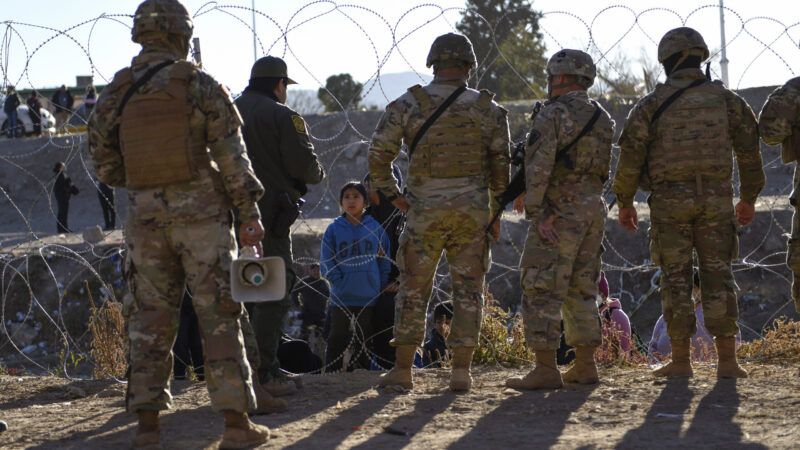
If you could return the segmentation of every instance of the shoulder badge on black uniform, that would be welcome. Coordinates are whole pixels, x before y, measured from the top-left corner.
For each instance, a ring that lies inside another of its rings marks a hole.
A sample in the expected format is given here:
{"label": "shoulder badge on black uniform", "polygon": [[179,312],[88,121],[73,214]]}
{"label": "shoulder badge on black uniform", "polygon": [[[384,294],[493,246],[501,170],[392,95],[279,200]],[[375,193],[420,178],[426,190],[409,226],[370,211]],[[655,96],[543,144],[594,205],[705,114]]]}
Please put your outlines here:
{"label": "shoulder badge on black uniform", "polygon": [[300,134],[306,135],[308,134],[306,128],[305,122],[303,118],[299,115],[292,115],[291,118],[297,133]]}

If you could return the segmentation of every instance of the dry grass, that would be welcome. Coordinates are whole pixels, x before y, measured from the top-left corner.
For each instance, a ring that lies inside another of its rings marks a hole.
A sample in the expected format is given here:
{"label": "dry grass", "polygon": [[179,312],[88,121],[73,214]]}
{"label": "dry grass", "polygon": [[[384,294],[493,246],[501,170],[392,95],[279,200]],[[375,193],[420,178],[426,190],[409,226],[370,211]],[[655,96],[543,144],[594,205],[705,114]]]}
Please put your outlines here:
{"label": "dry grass", "polygon": [[738,350],[738,355],[741,359],[753,362],[777,364],[795,364],[800,363],[800,322],[790,320],[786,318],[780,318],[775,321],[772,328],[764,333],[764,339],[743,343]]}
{"label": "dry grass", "polygon": [[127,367],[126,361],[127,337],[124,318],[122,314],[122,306],[119,302],[107,301],[98,307],[95,304],[87,285],[87,292],[89,292],[90,308],[89,330],[92,336],[90,353],[94,360],[93,374],[96,379],[113,378],[123,378]]}
{"label": "dry grass", "polygon": [[487,295],[487,306],[484,310],[480,342],[475,351],[473,360],[474,364],[512,366],[520,366],[530,364],[533,360],[533,353],[525,344],[524,330],[521,317],[517,316],[514,318],[509,332],[507,313],[499,307],[495,305],[494,300],[491,296]]}

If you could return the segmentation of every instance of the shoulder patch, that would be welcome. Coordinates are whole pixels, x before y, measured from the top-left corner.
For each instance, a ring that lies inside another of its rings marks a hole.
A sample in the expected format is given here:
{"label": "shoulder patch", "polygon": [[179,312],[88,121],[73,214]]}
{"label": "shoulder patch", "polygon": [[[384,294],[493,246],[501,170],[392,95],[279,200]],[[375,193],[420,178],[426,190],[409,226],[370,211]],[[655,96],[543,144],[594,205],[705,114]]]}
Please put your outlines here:
{"label": "shoulder patch", "polygon": [[306,128],[305,122],[303,118],[299,115],[292,115],[291,118],[295,128],[296,132],[299,134],[307,135],[308,134]]}

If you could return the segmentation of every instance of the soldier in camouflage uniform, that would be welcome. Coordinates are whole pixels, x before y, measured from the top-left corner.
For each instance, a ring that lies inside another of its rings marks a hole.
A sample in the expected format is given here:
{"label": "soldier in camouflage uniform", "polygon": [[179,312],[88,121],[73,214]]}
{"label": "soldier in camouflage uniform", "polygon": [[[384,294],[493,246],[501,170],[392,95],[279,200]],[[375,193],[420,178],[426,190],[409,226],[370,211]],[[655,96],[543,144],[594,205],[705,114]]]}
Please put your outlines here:
{"label": "soldier in camouflage uniform", "polygon": [[525,210],[531,223],[522,257],[523,315],[528,345],[535,351],[536,367],[526,377],[509,379],[506,386],[518,389],[554,389],[562,386],[562,377],[556,365],[556,352],[560,343],[562,316],[568,345],[576,347],[576,361],[574,366],[564,374],[564,381],[591,385],[599,381],[593,354],[601,339],[596,301],[598,294],[597,283],[607,209],[602,198],[604,184],[608,178],[615,123],[606,111],[588,96],[587,90],[594,82],[596,69],[591,56],[579,50],[564,49],[554,54],[547,64],[549,100],[534,119],[527,141],[525,160],[526,181]]}
{"label": "soldier in camouflage uniform", "polygon": [[270,429],[250,422],[245,411],[255,406],[250,367],[245,356],[240,321],[244,307],[231,299],[229,266],[237,251],[231,223],[230,210],[237,207],[243,220],[241,240],[243,245],[257,245],[263,234],[257,202],[264,190],[254,174],[242,140],[241,119],[227,91],[211,77],[186,60],[193,28],[187,9],[176,0],[147,0],[137,8],[131,39],[144,47],[129,67],[118,72],[103,93],[89,121],[89,152],[99,180],[109,185],[128,189],[129,215],[126,225],[127,275],[131,293],[124,302],[130,340],[127,409],[138,414],[139,424],[133,447],[159,445],[159,411],[171,407],[169,380],[173,364],[171,350],[178,326],[180,305],[184,283],[190,289],[203,334],[207,382],[212,408],[224,414],[225,424],[221,448],[240,448],[266,442]]}
{"label": "soldier in camouflage uniform", "polygon": [[[759,130],[762,140],[769,145],[782,145],[781,157],[784,164],[800,161],[800,76],[790,80],[781,87],[775,90],[769,97],[759,116]],[[798,214],[798,198],[800,194],[800,173],[795,166],[793,181],[793,190],[790,196],[790,202],[794,209],[791,236],[788,243],[787,264],[793,274],[792,295],[796,310],[800,313],[800,256],[800,214]]]}
{"label": "soldier in camouflage uniform", "polygon": [[[717,372],[719,377],[746,377],[747,373],[738,365],[735,353],[735,339],[738,329],[737,287],[730,267],[738,252],[738,226],[748,225],[755,216],[755,202],[765,182],[758,140],[757,122],[749,105],[720,82],[708,80],[698,66],[710,55],[701,34],[690,28],[682,27],[667,32],[658,45],[658,58],[668,77],[666,82],[638,102],[630,112],[619,142],[621,152],[613,188],[620,206],[619,223],[629,230],[637,230],[637,218],[633,200],[638,186],[651,191],[649,201],[651,216],[650,241],[651,259],[662,268],[662,307],[673,349],[672,362],[654,372],[655,376],[690,377],[693,373],[689,356],[689,342],[696,329],[694,309],[691,297],[694,249],[699,262],[705,325],[714,336],[719,362]],[[732,165],[732,149],[735,155],[739,171],[741,200],[733,208]]]}
{"label": "soldier in camouflage uniform", "polygon": [[[485,231],[490,217],[500,207],[493,196],[502,192],[509,180],[509,133],[506,111],[494,102],[493,93],[466,88],[466,82],[476,62],[472,45],[465,36],[450,33],[436,38],[427,57],[427,67],[433,66],[434,80],[425,87],[415,86],[402,96],[389,104],[373,135],[369,156],[370,171],[375,189],[383,193],[396,207],[407,212],[407,223],[401,236],[397,258],[400,271],[393,344],[396,348],[396,367],[381,379],[380,385],[399,385],[408,389],[412,387],[411,367],[416,349],[422,342],[425,329],[425,318],[435,272],[442,253],[446,253],[452,279],[454,316],[448,342],[453,349],[451,390],[467,390],[471,387],[470,367],[472,356],[479,337],[482,314],[485,273],[489,266],[489,240]],[[428,130],[410,157],[406,196],[399,193],[390,165],[400,152],[402,142],[411,144],[423,124],[446,99],[462,86],[466,89]],[[499,233],[499,221],[492,230],[496,240]]]}

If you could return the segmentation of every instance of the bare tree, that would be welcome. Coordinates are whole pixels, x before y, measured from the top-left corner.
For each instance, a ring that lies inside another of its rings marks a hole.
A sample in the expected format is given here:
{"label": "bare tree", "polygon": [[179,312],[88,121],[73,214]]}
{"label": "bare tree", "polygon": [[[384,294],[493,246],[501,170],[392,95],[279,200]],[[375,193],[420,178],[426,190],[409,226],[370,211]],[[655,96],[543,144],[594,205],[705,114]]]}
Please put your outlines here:
{"label": "bare tree", "polygon": [[289,90],[287,98],[287,105],[302,115],[318,114],[324,112],[324,105],[319,100],[315,91],[311,90]]}

